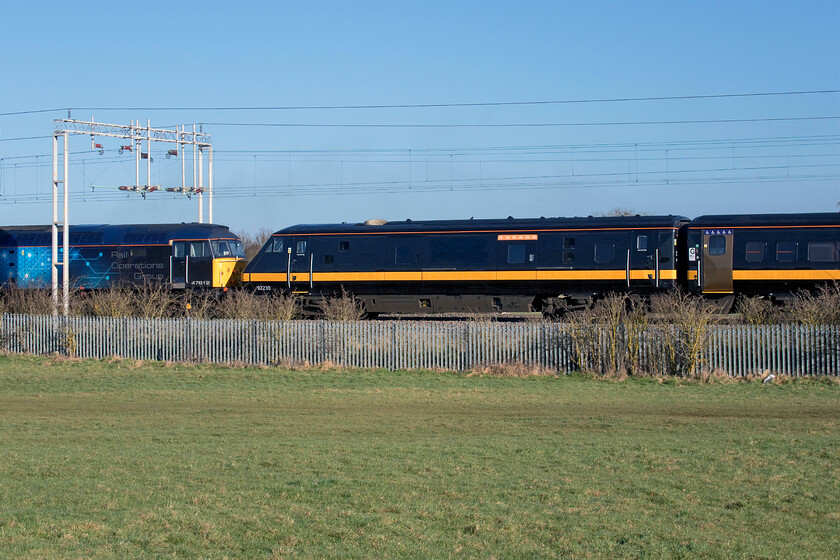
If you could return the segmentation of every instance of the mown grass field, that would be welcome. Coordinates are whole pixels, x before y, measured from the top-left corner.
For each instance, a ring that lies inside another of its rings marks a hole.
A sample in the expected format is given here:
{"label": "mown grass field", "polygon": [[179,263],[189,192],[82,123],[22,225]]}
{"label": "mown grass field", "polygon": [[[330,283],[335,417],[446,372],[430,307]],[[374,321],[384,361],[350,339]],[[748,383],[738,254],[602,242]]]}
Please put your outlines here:
{"label": "mown grass field", "polygon": [[679,382],[636,379],[618,382],[583,377],[493,378],[422,372],[297,371],[61,360],[0,356],[0,558],[838,558],[840,548],[840,385],[828,379],[780,384]]}

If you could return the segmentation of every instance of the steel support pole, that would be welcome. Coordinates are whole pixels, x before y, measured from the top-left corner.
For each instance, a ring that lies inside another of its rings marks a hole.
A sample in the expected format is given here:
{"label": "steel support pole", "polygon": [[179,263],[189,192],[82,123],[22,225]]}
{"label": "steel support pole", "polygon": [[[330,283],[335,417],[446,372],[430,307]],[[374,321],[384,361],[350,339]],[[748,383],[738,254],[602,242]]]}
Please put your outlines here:
{"label": "steel support pole", "polygon": [[213,187],[213,151],[212,146],[209,146],[208,173],[209,174],[208,181],[208,192],[209,196],[208,203],[208,222],[212,224],[214,219],[213,214],[213,200],[214,194]]}
{"label": "steel support pole", "polygon": [[51,229],[52,241],[51,270],[52,306],[52,310],[54,317],[58,312],[58,207],[58,135],[53,135],[53,175],[52,198],[52,225]]}
{"label": "steel support pole", "polygon": [[203,192],[201,192],[203,185],[203,151],[201,147],[199,147],[198,152],[198,186],[199,192],[197,193],[198,199],[198,215],[199,217],[198,222],[203,224]]}
{"label": "steel support pole", "polygon": [[64,130],[64,152],[63,169],[64,173],[63,186],[63,222],[62,226],[63,236],[62,281],[63,281],[63,312],[64,316],[69,316],[69,210],[69,167],[68,163],[69,153],[69,134]]}

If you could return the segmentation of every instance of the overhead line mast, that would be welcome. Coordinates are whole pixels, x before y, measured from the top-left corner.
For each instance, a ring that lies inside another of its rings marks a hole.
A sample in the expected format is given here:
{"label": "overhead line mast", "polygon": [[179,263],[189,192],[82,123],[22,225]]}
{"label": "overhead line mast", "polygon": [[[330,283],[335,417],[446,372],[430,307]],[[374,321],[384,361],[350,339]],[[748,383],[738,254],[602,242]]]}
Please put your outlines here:
{"label": "overhead line mast", "polygon": [[[175,144],[175,148],[167,151],[167,157],[182,155],[182,187],[168,187],[166,191],[190,195],[197,194],[199,211],[198,222],[203,224],[203,150],[209,150],[208,196],[208,222],[213,223],[213,161],[210,135],[197,131],[194,124],[192,132],[187,132],[184,125],[173,130],[152,128],[149,120],[144,128],[139,121],[132,121],[129,126],[94,122],[92,116],[90,121],[81,121],[68,118],[54,120],[53,147],[53,170],[52,263],[52,289],[53,315],[58,314],[58,275],[61,268],[63,293],[63,315],[69,315],[69,189],[68,182],[69,160],[69,134],[83,134],[91,136],[91,149],[104,153],[103,145],[95,143],[96,136],[130,140],[129,145],[120,145],[120,154],[125,150],[135,152],[135,184],[119,186],[120,190],[139,192],[145,197],[146,193],[162,190],[160,186],[151,184],[152,142]],[[185,146],[193,146],[193,187],[186,187]],[[63,179],[59,179],[58,137],[63,137]],[[146,185],[140,185],[140,159],[147,159]],[[63,188],[63,219],[59,221],[58,215],[59,183]],[[62,231],[63,245],[60,252],[58,246],[59,227]],[[146,140],[146,152],[141,151]]]}

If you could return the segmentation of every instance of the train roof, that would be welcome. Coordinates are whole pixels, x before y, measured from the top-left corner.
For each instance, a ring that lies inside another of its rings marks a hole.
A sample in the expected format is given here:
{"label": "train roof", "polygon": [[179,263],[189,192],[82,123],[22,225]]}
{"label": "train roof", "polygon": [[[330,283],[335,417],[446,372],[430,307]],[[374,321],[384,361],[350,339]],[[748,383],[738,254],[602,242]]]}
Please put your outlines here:
{"label": "train roof", "polygon": [[690,227],[724,227],[729,226],[733,227],[782,226],[840,226],[840,213],[835,212],[827,213],[793,213],[734,215],[706,215],[700,216],[691,221]]}
{"label": "train roof", "polygon": [[587,217],[559,218],[555,217],[491,219],[402,221],[369,220],[365,222],[352,224],[299,224],[279,230],[274,235],[391,233],[404,232],[416,233],[437,232],[470,232],[524,230],[530,231],[578,229],[584,230],[588,229],[677,228],[682,224],[690,222],[687,217],[672,215],[647,216],[631,216]]}
{"label": "train roof", "polygon": [[[172,239],[199,239],[220,237],[225,238],[239,238],[226,226],[215,224],[194,223],[152,224],[86,224],[70,225],[70,243],[80,243],[91,242],[96,244],[117,245],[125,243],[150,244],[167,243]],[[43,238],[51,238],[51,225],[24,225],[20,226],[0,226],[0,244],[16,243],[23,240],[36,244],[43,244]]]}

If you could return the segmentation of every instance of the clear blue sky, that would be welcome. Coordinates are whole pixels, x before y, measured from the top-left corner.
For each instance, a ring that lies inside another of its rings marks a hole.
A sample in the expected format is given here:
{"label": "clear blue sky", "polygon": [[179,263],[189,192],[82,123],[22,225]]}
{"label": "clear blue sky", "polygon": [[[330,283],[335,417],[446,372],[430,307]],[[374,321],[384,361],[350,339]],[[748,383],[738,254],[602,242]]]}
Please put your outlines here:
{"label": "clear blue sky", "polygon": [[[840,200],[840,118],[840,105],[840,93],[646,100],[638,98],[840,90],[840,2],[521,2],[57,2],[0,0],[0,224],[50,223],[52,119],[67,117],[120,124],[150,119],[153,128],[198,123],[212,136],[215,153],[215,220],[239,231],[275,230],[296,223],[398,219],[587,215],[621,207],[641,212],[678,214],[837,211]],[[134,182],[134,158],[116,153],[119,141],[101,138],[106,154],[91,153],[89,136],[72,137],[70,223],[195,221],[197,204],[181,196],[152,193],[147,198],[89,186],[116,186]],[[152,184],[181,186],[180,162],[153,145]],[[257,107],[333,107],[463,104],[455,107],[247,109]],[[635,98],[631,101],[479,105],[498,102],[591,101]]]}

